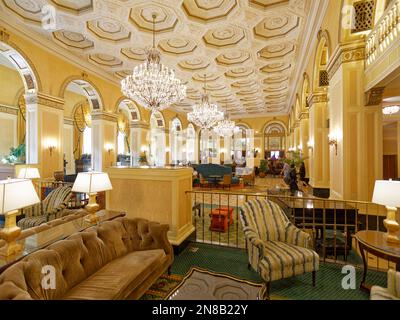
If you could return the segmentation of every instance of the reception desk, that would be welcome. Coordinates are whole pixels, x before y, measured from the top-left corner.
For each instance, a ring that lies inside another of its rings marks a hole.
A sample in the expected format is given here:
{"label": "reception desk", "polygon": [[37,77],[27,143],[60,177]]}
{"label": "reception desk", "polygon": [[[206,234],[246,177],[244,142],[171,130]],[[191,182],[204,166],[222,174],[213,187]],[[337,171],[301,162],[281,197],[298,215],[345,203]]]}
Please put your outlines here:
{"label": "reception desk", "polygon": [[106,201],[106,208],[110,210],[114,210],[127,212],[127,217],[132,218],[143,218],[149,220],[170,225],[170,230],[168,234],[169,241],[175,246],[180,246],[194,231],[194,227],[192,221],[190,196],[186,195],[186,191],[192,190],[192,180],[193,168],[162,168],[110,167],[105,170],[109,175],[114,190],[107,192]]}

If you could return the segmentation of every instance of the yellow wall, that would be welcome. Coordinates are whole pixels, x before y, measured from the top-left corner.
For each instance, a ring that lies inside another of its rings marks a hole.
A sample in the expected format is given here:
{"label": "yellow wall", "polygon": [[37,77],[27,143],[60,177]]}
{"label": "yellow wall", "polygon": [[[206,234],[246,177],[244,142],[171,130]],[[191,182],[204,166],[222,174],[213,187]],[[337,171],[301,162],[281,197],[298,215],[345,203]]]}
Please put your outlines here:
{"label": "yellow wall", "polygon": [[16,70],[3,66],[5,65],[0,65],[0,103],[9,106],[17,106],[18,99],[19,95],[22,91],[24,86],[23,85],[20,74]]}

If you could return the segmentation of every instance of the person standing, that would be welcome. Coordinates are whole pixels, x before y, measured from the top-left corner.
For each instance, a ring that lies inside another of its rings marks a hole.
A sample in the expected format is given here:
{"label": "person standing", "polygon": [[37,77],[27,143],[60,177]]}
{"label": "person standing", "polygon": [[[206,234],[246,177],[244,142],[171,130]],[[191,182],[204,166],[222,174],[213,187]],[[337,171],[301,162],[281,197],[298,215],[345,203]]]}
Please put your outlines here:
{"label": "person standing", "polygon": [[290,185],[289,183],[290,188],[291,196],[294,196],[296,191],[300,191],[299,190],[297,183],[297,174],[295,166],[295,164],[292,164],[290,167],[289,178],[290,176]]}
{"label": "person standing", "polygon": [[281,175],[283,175],[283,179],[286,184],[289,185],[290,185],[290,174],[291,168],[289,164],[285,162],[284,165],[284,166],[281,172]]}
{"label": "person standing", "polygon": [[303,186],[307,186],[308,184],[306,180],[306,170],[304,161],[302,161],[300,165],[299,171],[300,181],[302,182]]}

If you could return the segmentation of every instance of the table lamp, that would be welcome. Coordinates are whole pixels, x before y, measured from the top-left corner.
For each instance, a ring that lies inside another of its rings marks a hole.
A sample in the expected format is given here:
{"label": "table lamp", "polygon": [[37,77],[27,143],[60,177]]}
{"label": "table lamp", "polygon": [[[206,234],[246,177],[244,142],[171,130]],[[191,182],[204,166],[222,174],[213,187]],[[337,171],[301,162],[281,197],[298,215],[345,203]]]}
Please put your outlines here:
{"label": "table lamp", "polygon": [[38,169],[37,168],[25,167],[27,168],[23,168],[19,171],[18,178],[19,179],[38,179],[40,178],[40,174]]}
{"label": "table lamp", "polygon": [[98,221],[98,217],[95,213],[99,210],[99,206],[96,201],[96,196],[98,192],[112,190],[112,186],[108,174],[100,172],[86,172],[82,173],[78,173],[76,180],[71,191],[76,192],[85,193],[89,195],[89,204],[84,208],[89,212],[88,219],[91,223],[95,223]]}
{"label": "table lamp", "polygon": [[387,217],[384,221],[384,225],[387,230],[387,243],[400,243],[398,232],[400,230],[400,226],[396,219],[397,207],[400,207],[400,181],[391,181],[393,180],[384,181],[376,181],[374,191],[372,202],[382,205],[386,206],[387,212]]}
{"label": "table lamp", "polygon": [[22,250],[22,245],[15,243],[22,230],[16,225],[16,217],[19,209],[36,204],[40,202],[31,180],[25,179],[9,179],[0,181],[0,214],[5,216],[5,221],[4,228],[0,230],[0,238],[4,239],[7,243],[5,247],[1,249],[0,254],[1,255],[8,257],[16,254]]}

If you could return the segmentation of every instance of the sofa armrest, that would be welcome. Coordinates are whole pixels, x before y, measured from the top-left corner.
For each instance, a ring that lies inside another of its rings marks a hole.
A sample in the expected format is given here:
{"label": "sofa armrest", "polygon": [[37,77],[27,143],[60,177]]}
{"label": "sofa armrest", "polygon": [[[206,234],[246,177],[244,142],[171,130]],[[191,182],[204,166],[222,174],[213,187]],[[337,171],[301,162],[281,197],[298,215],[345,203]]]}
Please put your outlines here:
{"label": "sofa armrest", "polygon": [[167,234],[169,230],[169,225],[156,223],[157,222],[149,222],[149,231],[152,238],[155,243],[156,248],[164,250],[167,256],[171,255],[172,257],[174,256],[173,252],[173,248],[171,244],[168,239]]}

